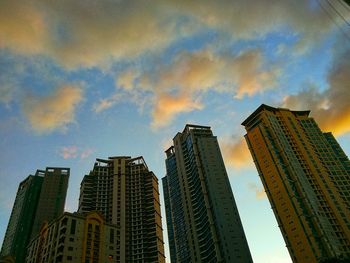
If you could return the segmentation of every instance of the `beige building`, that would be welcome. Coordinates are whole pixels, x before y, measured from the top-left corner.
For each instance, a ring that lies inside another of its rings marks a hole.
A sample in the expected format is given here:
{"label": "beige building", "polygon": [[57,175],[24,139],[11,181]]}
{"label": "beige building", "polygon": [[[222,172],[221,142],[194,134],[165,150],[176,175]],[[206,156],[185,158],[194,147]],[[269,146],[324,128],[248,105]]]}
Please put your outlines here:
{"label": "beige building", "polygon": [[118,229],[116,225],[106,223],[102,215],[97,212],[92,212],[85,215],[74,213],[73,214],[65,212],[62,216],[49,224],[42,226],[40,233],[29,243],[26,262],[29,263],[44,263],[59,262],[66,263],[70,262],[79,263],[101,263],[118,262],[118,252],[116,244],[119,244],[119,239]]}
{"label": "beige building", "polygon": [[97,159],[92,171],[84,177],[81,186],[79,205],[78,212],[83,213],[91,211],[99,211],[103,215],[107,222],[118,225],[120,242],[116,246],[120,253],[117,257],[117,262],[125,263],[128,262],[155,262],[160,263],[165,262],[163,238],[158,185],[158,180],[154,173],[150,171],[142,157],[133,158],[126,156],[120,156],[107,159]]}
{"label": "beige building", "polygon": [[308,262],[312,263],[333,258],[345,258],[350,260],[350,164],[349,160],[331,133],[322,133],[314,119],[309,117],[310,111],[291,111],[287,109],[275,108],[266,105],[262,105],[241,124],[245,126],[247,133],[245,137],[251,153],[285,241],[293,262],[303,263]]}

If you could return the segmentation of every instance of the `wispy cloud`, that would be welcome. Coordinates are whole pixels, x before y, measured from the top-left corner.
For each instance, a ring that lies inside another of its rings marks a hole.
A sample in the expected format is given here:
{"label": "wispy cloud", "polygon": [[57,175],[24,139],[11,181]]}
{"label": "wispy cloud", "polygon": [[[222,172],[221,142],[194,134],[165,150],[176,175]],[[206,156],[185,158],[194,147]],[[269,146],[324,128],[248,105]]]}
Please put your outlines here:
{"label": "wispy cloud", "polygon": [[61,148],[60,152],[60,156],[64,158],[65,159],[69,159],[76,158],[78,155],[78,147],[76,146],[65,146]]}
{"label": "wispy cloud", "polygon": [[121,101],[122,97],[122,94],[116,91],[113,95],[108,98],[102,99],[101,99],[96,103],[93,106],[93,111],[97,113],[104,111],[112,107],[120,101]]}
{"label": "wispy cloud", "polygon": [[94,152],[93,149],[89,148],[82,148],[75,145],[70,145],[72,146],[64,146],[60,148],[59,154],[62,158],[67,159],[77,159],[75,158],[85,159],[87,158]]}
{"label": "wispy cloud", "polygon": [[7,105],[12,101],[13,97],[13,90],[15,87],[16,86],[12,83],[6,83],[5,85],[1,85],[0,88],[0,103]]}
{"label": "wispy cloud", "polygon": [[349,49],[337,55],[328,77],[329,88],[321,93],[316,87],[310,87],[303,90],[295,95],[287,96],[284,99],[284,106],[296,110],[300,110],[311,109],[311,116],[313,116],[324,131],[331,131],[336,135],[341,135],[350,132],[350,105],[349,101],[350,97],[350,49]]}
{"label": "wispy cloud", "polygon": [[252,158],[247,145],[244,138],[240,138],[237,137],[233,138],[224,138],[220,143],[223,155],[226,165],[228,165],[233,168],[238,169],[249,167],[254,165]]}
{"label": "wispy cloud", "polygon": [[80,154],[80,158],[83,159],[85,159],[89,157],[94,152],[93,149],[89,148],[82,150]]}
{"label": "wispy cloud", "polygon": [[75,122],[75,116],[76,108],[83,98],[83,91],[80,87],[65,85],[67,86],[62,86],[56,89],[54,93],[46,96],[39,96],[29,95],[22,99],[22,109],[23,113],[28,120],[31,128],[36,132],[40,134],[44,133],[48,133],[58,129],[65,130],[68,124]]}
{"label": "wispy cloud", "polygon": [[254,192],[255,194],[256,199],[259,200],[266,198],[267,198],[265,191],[263,187],[259,188],[255,183],[249,183],[248,185],[248,189]]}

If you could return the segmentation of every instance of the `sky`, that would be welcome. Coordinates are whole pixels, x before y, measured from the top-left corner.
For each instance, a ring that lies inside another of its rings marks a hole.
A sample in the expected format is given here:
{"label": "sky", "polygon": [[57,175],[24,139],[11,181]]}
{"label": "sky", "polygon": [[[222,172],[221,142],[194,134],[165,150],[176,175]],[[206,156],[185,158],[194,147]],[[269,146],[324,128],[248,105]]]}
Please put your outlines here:
{"label": "sky", "polygon": [[[210,126],[218,139],[253,259],[257,263],[278,263],[291,262],[289,255],[243,137],[245,132],[240,123],[263,103],[277,107],[285,107],[295,110],[309,110],[322,129],[333,133],[349,157],[350,149],[350,7],[340,0],[261,0],[257,1],[247,0],[195,0],[95,1],[91,0],[63,1],[2,0],[0,4],[0,243],[1,245],[19,183],[35,171],[50,166],[71,168],[70,178],[65,210],[73,212],[77,209],[80,183],[84,175],[92,169],[95,159],[121,155],[143,156],[149,168],[160,178],[165,175],[164,150],[171,146],[172,138],[188,123]],[[170,262],[161,182],[159,180],[167,261]]]}

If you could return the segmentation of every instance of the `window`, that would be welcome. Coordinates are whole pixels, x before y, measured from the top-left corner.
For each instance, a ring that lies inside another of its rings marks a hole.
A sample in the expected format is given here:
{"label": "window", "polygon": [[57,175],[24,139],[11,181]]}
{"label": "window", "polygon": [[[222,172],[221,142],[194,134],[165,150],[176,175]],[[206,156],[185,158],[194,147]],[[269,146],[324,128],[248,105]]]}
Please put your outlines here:
{"label": "window", "polygon": [[110,243],[114,243],[114,229],[110,229]]}
{"label": "window", "polygon": [[74,218],[71,223],[70,234],[75,234],[76,225],[76,221]]}

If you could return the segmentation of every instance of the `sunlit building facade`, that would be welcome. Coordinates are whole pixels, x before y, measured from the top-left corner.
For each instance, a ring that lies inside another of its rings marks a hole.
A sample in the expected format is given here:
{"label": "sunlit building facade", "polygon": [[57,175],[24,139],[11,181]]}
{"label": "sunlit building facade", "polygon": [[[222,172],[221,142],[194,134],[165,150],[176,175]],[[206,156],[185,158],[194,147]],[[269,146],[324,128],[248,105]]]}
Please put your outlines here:
{"label": "sunlit building facade", "polygon": [[171,263],[204,262],[241,262],[247,263],[252,262],[251,256],[244,232],[220,150],[217,139],[213,134],[209,126],[186,125],[184,131],[176,135],[173,140],[174,144],[166,152],[166,176],[162,179],[171,259]]}
{"label": "sunlit building facade", "polygon": [[14,258],[16,263],[24,263],[26,255],[26,248],[30,240],[39,230],[42,224],[52,221],[63,213],[68,183],[69,173],[69,168],[55,168],[49,167],[44,170],[37,170],[36,174],[28,176],[25,180],[20,183],[16,196],[5,235],[1,251],[1,257],[10,256]]}
{"label": "sunlit building facade", "polygon": [[262,105],[241,124],[245,126],[247,133],[245,137],[251,153],[285,241],[293,262],[316,262],[332,258],[350,258],[350,164],[349,160],[331,133],[323,133],[313,118],[309,117],[310,111],[291,111],[287,109],[277,108]]}
{"label": "sunlit building facade", "polygon": [[116,157],[111,157],[106,160],[102,159],[97,159],[93,169],[89,174],[85,176],[81,184],[79,207],[78,212],[83,213],[94,211],[98,211],[103,215],[107,222],[117,225],[119,236],[119,243],[115,245],[118,252],[116,256],[118,262],[165,262],[164,249],[158,186],[158,180],[154,173],[150,171],[142,157],[133,158],[126,156],[120,156]]}

